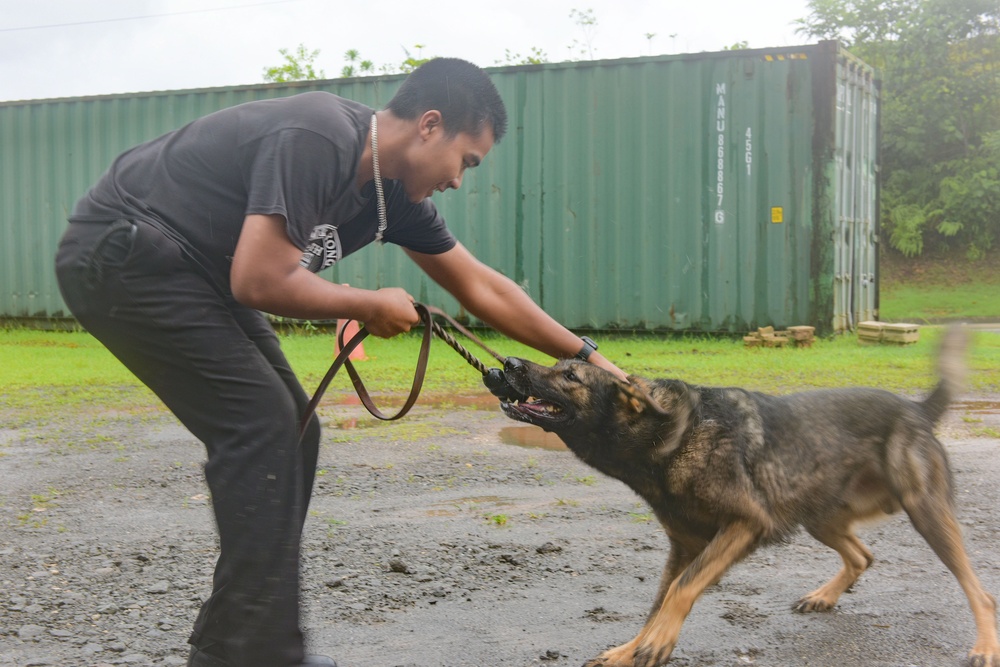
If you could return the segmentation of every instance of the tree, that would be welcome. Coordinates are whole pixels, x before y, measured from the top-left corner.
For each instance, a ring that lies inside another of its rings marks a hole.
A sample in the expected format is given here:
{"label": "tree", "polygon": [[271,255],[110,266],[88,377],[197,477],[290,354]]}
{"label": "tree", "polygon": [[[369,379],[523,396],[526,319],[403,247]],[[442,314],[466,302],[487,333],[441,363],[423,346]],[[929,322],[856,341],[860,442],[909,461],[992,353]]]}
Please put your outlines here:
{"label": "tree", "polygon": [[652,47],[653,40],[656,36],[656,33],[648,33],[648,32],[643,35],[647,41],[648,51],[649,55],[653,55],[652,54],[653,45]]}
{"label": "tree", "polygon": [[512,52],[508,49],[505,49],[505,59],[495,61],[495,65],[519,65],[540,64],[548,62],[547,54],[538,47],[531,47],[528,56],[523,56],[519,53]]}
{"label": "tree", "polygon": [[809,36],[843,41],[857,55],[880,70],[882,81],[882,226],[891,246],[908,256],[920,255],[926,248],[963,248],[970,258],[982,258],[1000,239],[1000,11],[994,0],[810,0],[811,16],[799,21],[799,31]]}
{"label": "tree", "polygon": [[408,49],[404,47],[403,50],[407,57],[402,63],[399,68],[401,72],[406,73],[412,72],[416,68],[430,60],[432,58],[424,58],[420,53],[425,46],[422,44],[415,44],[414,47],[418,52],[418,56],[413,56]]}
{"label": "tree", "polygon": [[265,68],[264,73],[264,82],[280,83],[303,80],[313,80],[325,78],[323,70],[316,71],[312,64],[320,54],[319,50],[308,51],[303,44],[300,44],[294,53],[290,53],[288,49],[280,49],[279,53],[285,58],[284,64],[275,67]]}
{"label": "tree", "polygon": [[593,9],[580,10],[571,8],[569,16],[581,29],[583,33],[583,42],[574,39],[572,45],[568,47],[571,51],[576,51],[582,56],[589,60],[593,60],[595,49],[593,44],[596,36],[597,24],[597,19]]}
{"label": "tree", "polygon": [[341,77],[348,78],[358,76],[371,75],[374,71],[374,65],[372,61],[368,60],[359,60],[360,54],[358,50],[354,49],[350,49],[346,52],[344,57],[348,64],[343,67],[341,71]]}

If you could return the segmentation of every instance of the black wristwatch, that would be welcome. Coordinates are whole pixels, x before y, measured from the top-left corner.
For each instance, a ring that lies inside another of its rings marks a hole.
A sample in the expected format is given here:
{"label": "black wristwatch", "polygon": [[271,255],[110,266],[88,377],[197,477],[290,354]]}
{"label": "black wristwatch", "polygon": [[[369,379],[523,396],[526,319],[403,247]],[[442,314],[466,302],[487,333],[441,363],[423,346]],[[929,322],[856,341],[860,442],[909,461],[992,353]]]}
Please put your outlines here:
{"label": "black wristwatch", "polygon": [[590,338],[586,336],[582,336],[581,339],[583,346],[577,354],[575,355],[578,360],[587,361],[592,353],[598,349],[598,344]]}

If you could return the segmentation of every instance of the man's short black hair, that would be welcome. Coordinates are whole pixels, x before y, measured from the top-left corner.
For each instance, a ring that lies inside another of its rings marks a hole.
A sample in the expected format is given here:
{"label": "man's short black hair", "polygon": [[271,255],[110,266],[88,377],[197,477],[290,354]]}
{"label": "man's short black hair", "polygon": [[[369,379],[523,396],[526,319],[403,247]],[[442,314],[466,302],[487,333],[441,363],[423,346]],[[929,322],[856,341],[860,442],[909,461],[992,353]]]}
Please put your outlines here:
{"label": "man's short black hair", "polygon": [[491,128],[494,136],[494,143],[499,143],[507,129],[507,117],[504,104],[495,86],[487,74],[479,67],[469,62],[454,58],[435,58],[415,69],[404,81],[386,108],[398,117],[408,120],[416,119],[428,110],[440,110],[445,131],[450,137],[462,132],[477,136],[487,126]]}

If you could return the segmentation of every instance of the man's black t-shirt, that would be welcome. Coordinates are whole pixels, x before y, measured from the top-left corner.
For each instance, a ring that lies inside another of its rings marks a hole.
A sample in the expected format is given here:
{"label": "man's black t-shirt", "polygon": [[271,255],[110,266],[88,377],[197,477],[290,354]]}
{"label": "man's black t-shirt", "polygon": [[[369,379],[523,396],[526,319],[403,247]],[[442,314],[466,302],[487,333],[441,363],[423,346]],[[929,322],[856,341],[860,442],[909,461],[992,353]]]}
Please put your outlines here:
{"label": "man's black t-shirt", "polygon": [[[183,127],[123,153],[75,207],[71,220],[141,219],[160,226],[227,286],[230,262],[245,218],[249,214],[284,215],[289,237],[303,251],[302,266],[316,273],[374,240],[378,222],[376,197],[370,183],[363,191],[356,186],[358,165],[370,126],[372,108],[325,92],[311,92],[284,98],[247,103],[210,114]],[[388,225],[383,240],[420,252],[435,254],[450,250],[457,243],[429,198],[417,204],[410,203],[400,182],[387,179],[385,185]]]}

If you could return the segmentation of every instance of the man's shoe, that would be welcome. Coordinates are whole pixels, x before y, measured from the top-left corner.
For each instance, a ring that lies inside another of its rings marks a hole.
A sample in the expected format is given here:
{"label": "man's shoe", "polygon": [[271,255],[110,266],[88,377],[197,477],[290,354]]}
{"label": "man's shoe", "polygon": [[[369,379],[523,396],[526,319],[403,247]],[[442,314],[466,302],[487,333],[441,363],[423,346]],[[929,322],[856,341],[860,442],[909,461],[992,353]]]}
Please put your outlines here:
{"label": "man's shoe", "polygon": [[[192,647],[188,661],[188,667],[232,667],[228,662],[216,656],[199,649],[198,647]],[[316,655],[306,656],[305,661],[298,667],[337,667],[337,663],[329,657]]]}
{"label": "man's shoe", "polygon": [[230,667],[229,663],[222,659],[206,652],[194,646],[192,646],[189,656],[187,667]]}

